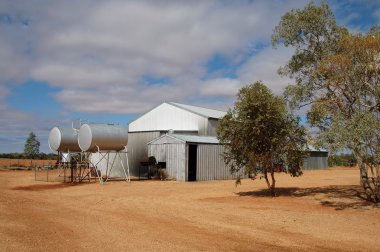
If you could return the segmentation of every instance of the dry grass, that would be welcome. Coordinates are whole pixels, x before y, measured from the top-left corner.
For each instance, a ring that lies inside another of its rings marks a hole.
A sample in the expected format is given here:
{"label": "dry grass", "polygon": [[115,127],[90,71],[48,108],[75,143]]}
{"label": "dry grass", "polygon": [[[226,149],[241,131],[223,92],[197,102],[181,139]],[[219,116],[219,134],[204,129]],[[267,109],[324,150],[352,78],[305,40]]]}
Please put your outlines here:
{"label": "dry grass", "polygon": [[180,182],[172,181],[134,181],[129,184],[125,182],[113,182],[102,185],[95,183],[67,184],[35,182],[33,171],[0,171],[0,251],[129,251],[378,251],[380,244],[380,209],[362,200],[359,196],[362,190],[359,184],[359,171],[355,168],[340,168],[320,171],[306,171],[301,178],[291,178],[283,173],[277,176],[279,197],[271,198],[265,189],[265,182],[261,180],[243,180],[241,186],[235,187],[233,181]]}
{"label": "dry grass", "polygon": [[42,166],[49,165],[54,165],[56,162],[56,160],[45,160],[17,159],[0,158],[0,168],[20,168],[25,167],[23,168],[30,167]]}

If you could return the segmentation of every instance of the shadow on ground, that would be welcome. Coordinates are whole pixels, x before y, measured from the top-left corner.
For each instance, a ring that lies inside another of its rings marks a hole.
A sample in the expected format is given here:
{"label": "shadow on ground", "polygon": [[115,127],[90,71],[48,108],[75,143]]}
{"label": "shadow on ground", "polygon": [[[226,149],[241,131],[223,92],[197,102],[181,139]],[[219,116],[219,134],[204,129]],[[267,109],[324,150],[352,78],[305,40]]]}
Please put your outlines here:
{"label": "shadow on ground", "polygon": [[38,184],[34,185],[22,186],[13,187],[12,190],[16,190],[33,191],[38,191],[47,190],[60,189],[68,187],[83,185],[85,183],[58,183],[52,184],[48,183],[50,184]]}
{"label": "shadow on ground", "polygon": [[[329,207],[335,208],[335,210],[342,210],[350,208],[353,209],[360,209],[371,208],[375,206],[371,203],[365,200],[364,196],[364,192],[361,186],[355,185],[334,185],[330,186],[323,187],[301,188],[296,187],[280,188],[276,189],[277,196],[284,197],[313,197],[320,202],[321,205]],[[239,196],[266,197],[272,197],[270,191],[266,189],[261,190],[235,193]]]}

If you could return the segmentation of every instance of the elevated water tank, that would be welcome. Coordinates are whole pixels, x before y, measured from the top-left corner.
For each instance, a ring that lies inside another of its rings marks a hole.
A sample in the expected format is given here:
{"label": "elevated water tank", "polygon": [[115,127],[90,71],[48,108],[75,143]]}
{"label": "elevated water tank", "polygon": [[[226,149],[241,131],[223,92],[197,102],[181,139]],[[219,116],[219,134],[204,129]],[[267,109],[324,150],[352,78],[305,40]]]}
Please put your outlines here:
{"label": "elevated water tank", "polygon": [[75,129],[71,128],[63,128],[55,127],[50,131],[48,141],[50,149],[55,150],[53,151],[72,152],[80,152],[81,150],[78,144],[78,133]]}
{"label": "elevated water tank", "polygon": [[83,151],[92,152],[97,152],[99,146],[99,150],[104,151],[113,150],[118,151],[123,149],[127,145],[128,139],[128,128],[123,126],[104,124],[83,124],[80,128],[78,135],[78,142],[80,147]]}

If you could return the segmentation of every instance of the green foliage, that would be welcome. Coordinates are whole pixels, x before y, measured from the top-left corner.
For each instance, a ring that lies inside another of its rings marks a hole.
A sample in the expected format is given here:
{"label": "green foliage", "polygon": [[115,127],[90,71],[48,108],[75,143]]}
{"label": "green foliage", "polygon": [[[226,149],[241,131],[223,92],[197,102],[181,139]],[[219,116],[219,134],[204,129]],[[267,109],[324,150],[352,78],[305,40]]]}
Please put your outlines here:
{"label": "green foliage", "polygon": [[[288,113],[284,99],[282,97],[276,96],[261,82],[256,82],[239,90],[235,104],[220,121],[217,128],[217,136],[221,143],[225,146],[224,161],[230,168],[232,173],[240,173],[242,170],[252,178],[256,178],[259,173],[263,175],[267,182],[268,188],[274,191],[275,187],[274,173],[276,165],[281,165],[287,168],[282,170],[289,173],[293,176],[298,176],[302,174],[300,167],[302,160],[305,156],[306,144],[306,135],[304,127],[299,125],[299,119]],[[270,184],[266,175],[270,172],[272,179],[272,184]],[[237,181],[237,184],[241,182],[239,177]]]}
{"label": "green foliage", "polygon": [[357,163],[357,161],[354,155],[352,154],[340,154],[338,155],[330,155],[328,158],[328,163],[329,167],[340,166],[344,166],[348,167],[348,166],[352,167],[356,165]]}
{"label": "green foliage", "polygon": [[280,70],[282,74],[295,78],[295,84],[287,87],[285,94],[289,103],[293,108],[311,105],[307,115],[310,124],[320,129],[316,140],[317,146],[322,146],[334,152],[343,149],[351,149],[361,168],[361,180],[369,200],[376,202],[380,202],[380,178],[379,174],[380,152],[380,89],[380,36],[379,27],[373,27],[367,35],[349,34],[345,28],[337,26],[333,15],[327,4],[323,3],[320,7],[310,4],[302,10],[293,10],[283,16],[272,37],[273,45],[281,44],[294,47],[296,51],[287,64]]}
{"label": "green foliage", "polygon": [[287,47],[291,46],[295,48],[295,51],[287,64],[279,70],[280,74],[292,77],[296,81],[295,85],[288,86],[284,94],[291,98],[290,104],[293,108],[300,104],[305,105],[309,104],[311,99],[317,95],[317,91],[323,83],[314,71],[317,67],[317,63],[323,58],[334,53],[338,50],[337,42],[340,41],[341,37],[348,33],[346,29],[337,25],[332,12],[328,5],[324,3],[320,6],[316,6],[310,2],[303,10],[295,9],[283,16],[280,22],[275,28],[272,37],[272,45],[276,46],[281,44]]}
{"label": "green foliage", "polygon": [[36,136],[33,132],[30,132],[30,133],[26,141],[24,148],[24,152],[25,156],[29,158],[33,158],[37,156],[39,153],[40,142],[39,141]]}

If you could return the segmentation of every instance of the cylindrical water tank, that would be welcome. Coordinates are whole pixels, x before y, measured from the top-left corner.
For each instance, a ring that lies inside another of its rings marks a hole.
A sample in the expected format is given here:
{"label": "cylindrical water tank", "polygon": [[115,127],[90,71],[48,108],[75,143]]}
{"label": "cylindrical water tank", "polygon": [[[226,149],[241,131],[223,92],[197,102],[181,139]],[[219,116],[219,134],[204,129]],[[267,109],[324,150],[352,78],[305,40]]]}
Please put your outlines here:
{"label": "cylindrical water tank", "polygon": [[123,126],[104,124],[83,124],[80,128],[78,135],[78,142],[80,147],[83,151],[92,152],[113,150],[118,151],[123,149],[127,145],[128,139],[128,128]]}
{"label": "cylindrical water tank", "polygon": [[81,150],[78,144],[78,133],[75,129],[71,128],[63,128],[55,127],[50,131],[48,140],[49,146],[52,150],[66,152],[80,152]]}

